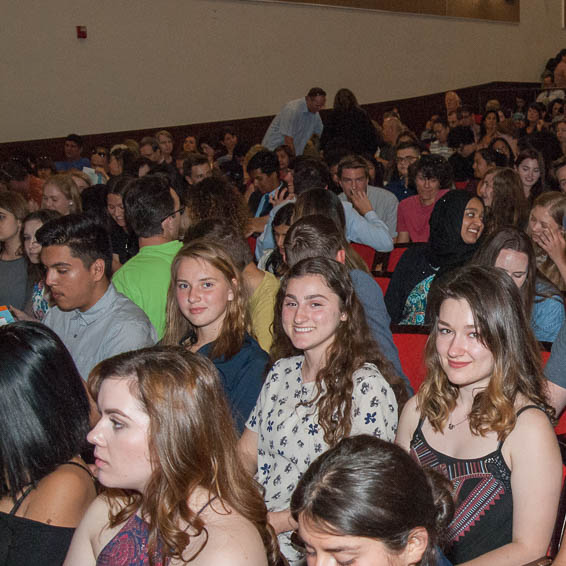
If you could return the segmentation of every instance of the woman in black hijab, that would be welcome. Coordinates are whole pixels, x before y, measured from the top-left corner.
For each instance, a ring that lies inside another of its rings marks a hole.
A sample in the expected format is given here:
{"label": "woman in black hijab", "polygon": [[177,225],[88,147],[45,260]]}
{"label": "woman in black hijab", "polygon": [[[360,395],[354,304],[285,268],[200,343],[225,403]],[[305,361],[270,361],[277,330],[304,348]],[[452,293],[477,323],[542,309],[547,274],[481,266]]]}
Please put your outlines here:
{"label": "woman in black hijab", "polygon": [[385,297],[385,302],[393,324],[421,325],[425,323],[425,316],[427,296],[433,279],[455,268],[462,266],[471,259],[477,248],[477,243],[484,229],[484,205],[479,197],[471,197],[467,191],[452,190],[439,199],[436,203],[429,222],[430,228],[430,235],[428,243],[411,247],[402,256],[394,272]]}

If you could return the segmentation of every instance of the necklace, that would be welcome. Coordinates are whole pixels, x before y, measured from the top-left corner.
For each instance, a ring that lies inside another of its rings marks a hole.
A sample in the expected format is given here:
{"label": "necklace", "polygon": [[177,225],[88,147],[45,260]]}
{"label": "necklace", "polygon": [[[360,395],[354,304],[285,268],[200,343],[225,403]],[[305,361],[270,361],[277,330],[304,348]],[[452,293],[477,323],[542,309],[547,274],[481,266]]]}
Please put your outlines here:
{"label": "necklace", "polygon": [[448,427],[449,430],[452,430],[461,424],[467,421],[468,420],[468,416],[467,415],[464,419],[454,424],[451,422],[449,422]]}

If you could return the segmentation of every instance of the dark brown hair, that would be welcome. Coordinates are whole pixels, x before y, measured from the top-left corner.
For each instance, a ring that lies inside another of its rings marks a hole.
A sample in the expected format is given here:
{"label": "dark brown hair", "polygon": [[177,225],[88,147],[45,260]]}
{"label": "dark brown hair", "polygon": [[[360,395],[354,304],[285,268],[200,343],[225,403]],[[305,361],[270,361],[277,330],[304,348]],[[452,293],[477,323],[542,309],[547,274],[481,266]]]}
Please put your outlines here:
{"label": "dark brown hair", "polygon": [[302,260],[294,265],[282,279],[280,289],[276,298],[275,313],[273,325],[273,344],[270,354],[274,361],[300,354],[284,331],[282,323],[282,310],[288,284],[291,279],[308,275],[317,275],[323,278],[330,291],[338,296],[341,311],[348,316],[337,327],[334,340],[327,353],[325,366],[320,369],[316,377],[316,397],[306,405],[311,406],[315,403],[318,407],[319,422],[324,431],[324,441],[331,446],[350,433],[353,383],[352,374],[366,363],[374,363],[393,390],[397,401],[399,414],[407,397],[406,389],[389,362],[382,354],[377,344],[371,337],[363,309],[355,293],[352,282],[345,267],[336,261],[323,257],[315,257]]}
{"label": "dark brown hair", "polygon": [[331,534],[375,539],[381,542],[393,553],[399,553],[406,547],[412,530],[418,527],[425,527],[428,535],[428,543],[419,566],[434,566],[437,562],[435,547],[442,539],[453,515],[454,509],[450,482],[444,477],[430,469],[424,471],[400,446],[369,435],[361,435],[342,439],[336,446],[317,458],[300,479],[291,499],[291,513],[296,521],[301,516],[315,525],[320,530]]}

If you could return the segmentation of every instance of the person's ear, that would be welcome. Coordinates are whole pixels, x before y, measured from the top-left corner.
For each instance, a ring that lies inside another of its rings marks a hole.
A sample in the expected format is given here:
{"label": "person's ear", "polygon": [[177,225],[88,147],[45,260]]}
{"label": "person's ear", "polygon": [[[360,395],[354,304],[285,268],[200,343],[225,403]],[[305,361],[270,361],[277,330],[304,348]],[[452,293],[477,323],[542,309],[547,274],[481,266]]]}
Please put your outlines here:
{"label": "person's ear", "polygon": [[416,527],[410,532],[407,544],[403,552],[406,558],[405,563],[410,566],[419,564],[425,551],[427,548],[429,539],[427,530],[423,527]]}
{"label": "person's ear", "polygon": [[234,291],[234,289],[236,289],[238,285],[238,283],[236,279],[234,277],[231,281],[231,288],[228,294],[228,301],[233,301],[235,296]]}
{"label": "person's ear", "polygon": [[341,249],[337,251],[335,259],[336,259],[336,261],[342,264],[345,264],[346,255],[344,249]]}
{"label": "person's ear", "polygon": [[94,281],[98,282],[102,280],[105,276],[105,261],[101,258],[97,258],[91,265],[89,270]]}
{"label": "person's ear", "polygon": [[346,312],[342,312],[340,315],[340,319],[342,322],[346,321],[348,317]]}

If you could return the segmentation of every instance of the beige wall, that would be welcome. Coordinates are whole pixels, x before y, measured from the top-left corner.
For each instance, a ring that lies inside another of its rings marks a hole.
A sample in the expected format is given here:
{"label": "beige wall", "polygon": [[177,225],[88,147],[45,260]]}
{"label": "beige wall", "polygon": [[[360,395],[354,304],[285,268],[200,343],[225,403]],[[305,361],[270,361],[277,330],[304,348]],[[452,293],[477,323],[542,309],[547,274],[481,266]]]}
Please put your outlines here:
{"label": "beige wall", "polygon": [[[547,59],[566,45],[566,36],[561,27],[561,0],[521,0],[521,24],[510,24],[240,0],[23,0],[3,1],[0,52],[2,124],[0,142],[63,136],[71,131],[86,134],[250,117],[276,113],[285,101],[301,96],[311,86],[322,85],[332,98],[339,87],[349,86],[363,103],[402,98],[493,81],[536,81]],[[88,25],[88,39],[80,41],[75,38],[75,25]]]}

